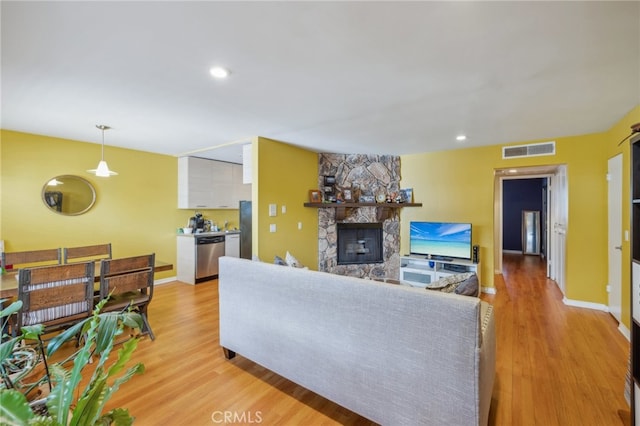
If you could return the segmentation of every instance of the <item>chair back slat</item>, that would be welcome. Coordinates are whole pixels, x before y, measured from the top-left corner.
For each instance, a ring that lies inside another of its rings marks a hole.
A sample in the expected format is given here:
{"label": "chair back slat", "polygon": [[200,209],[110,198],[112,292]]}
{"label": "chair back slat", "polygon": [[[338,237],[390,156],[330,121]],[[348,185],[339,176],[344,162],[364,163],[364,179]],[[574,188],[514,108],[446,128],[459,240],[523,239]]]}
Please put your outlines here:
{"label": "chair back slat", "polygon": [[101,275],[106,276],[125,273],[154,267],[155,259],[155,254],[148,255],[144,255],[124,258],[106,260],[101,261]]}
{"label": "chair back slat", "polygon": [[68,263],[91,260],[111,259],[112,253],[111,242],[106,244],[64,248],[64,262]]}
{"label": "chair back slat", "polygon": [[18,299],[22,301],[23,305],[18,317],[18,327],[40,323],[44,325],[47,332],[52,331],[60,327],[73,324],[77,321],[89,317],[93,308],[93,291],[95,266],[94,262],[86,262],[66,265],[60,265],[21,269],[18,273]]}
{"label": "chair back slat", "polygon": [[29,298],[29,310],[39,310],[78,302],[82,302],[86,300],[86,283],[79,283],[55,287],[44,288],[31,292]]}
{"label": "chair back slat", "polygon": [[105,281],[107,288],[107,294],[113,293],[114,294],[120,294],[138,291],[142,291],[146,295],[148,289],[152,288],[153,282],[153,272],[149,269],[146,270],[105,277]]}
{"label": "chair back slat", "polygon": [[15,269],[16,265],[25,266],[29,265],[58,264],[62,263],[61,248],[56,249],[34,250],[30,251],[12,252],[2,252],[1,257],[1,262],[5,269],[8,265],[12,265]]}
{"label": "chair back slat", "polygon": [[49,266],[34,268],[28,268],[19,272],[21,278],[24,274],[24,283],[27,285],[34,285],[46,283],[51,283],[78,279],[82,280],[88,278],[89,271],[93,277],[95,267],[92,262],[85,262],[63,265]]}

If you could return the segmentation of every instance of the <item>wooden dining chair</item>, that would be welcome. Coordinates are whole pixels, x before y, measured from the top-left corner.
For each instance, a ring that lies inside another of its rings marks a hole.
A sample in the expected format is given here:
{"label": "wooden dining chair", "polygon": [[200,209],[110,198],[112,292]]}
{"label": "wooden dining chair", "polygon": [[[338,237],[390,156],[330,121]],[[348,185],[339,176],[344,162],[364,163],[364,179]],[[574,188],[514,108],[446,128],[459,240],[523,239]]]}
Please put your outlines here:
{"label": "wooden dining chair", "polygon": [[108,299],[102,310],[104,312],[125,310],[130,307],[141,314],[143,321],[142,334],[148,334],[153,341],[155,337],[149,324],[147,310],[153,296],[155,253],[146,255],[115,259],[101,260],[100,291],[101,299]]}
{"label": "wooden dining chair", "polygon": [[64,255],[64,263],[73,263],[81,261],[89,261],[87,260],[99,261],[103,259],[112,259],[112,250],[111,243],[110,243],[96,245],[73,247],[63,249]]}
{"label": "wooden dining chair", "polygon": [[46,334],[72,325],[90,316],[93,310],[94,274],[95,266],[94,262],[86,262],[66,265],[59,265],[20,269],[18,273],[18,298],[24,304],[18,313],[17,324],[19,329],[25,325],[44,324]]}
{"label": "wooden dining chair", "polygon": [[36,250],[16,252],[1,252],[1,264],[6,269],[17,269],[28,266],[40,266],[60,264],[62,263],[61,248],[53,249]]}

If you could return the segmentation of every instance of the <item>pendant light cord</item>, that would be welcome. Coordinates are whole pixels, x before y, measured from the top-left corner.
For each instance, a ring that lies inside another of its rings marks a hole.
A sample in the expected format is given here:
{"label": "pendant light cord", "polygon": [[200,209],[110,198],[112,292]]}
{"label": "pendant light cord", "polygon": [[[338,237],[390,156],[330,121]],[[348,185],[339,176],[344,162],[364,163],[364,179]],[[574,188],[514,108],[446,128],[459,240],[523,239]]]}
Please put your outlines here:
{"label": "pendant light cord", "polygon": [[106,125],[96,125],[96,127],[100,129],[102,132],[102,143],[101,156],[101,160],[105,161],[104,160],[104,134],[105,130],[112,128]]}

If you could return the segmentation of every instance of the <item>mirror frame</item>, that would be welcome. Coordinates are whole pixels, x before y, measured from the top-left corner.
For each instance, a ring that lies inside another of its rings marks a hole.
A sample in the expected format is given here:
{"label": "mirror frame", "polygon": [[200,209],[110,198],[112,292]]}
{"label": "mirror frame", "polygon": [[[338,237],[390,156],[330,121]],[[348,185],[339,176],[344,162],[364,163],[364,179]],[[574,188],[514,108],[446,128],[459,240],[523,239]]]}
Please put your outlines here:
{"label": "mirror frame", "polygon": [[[94,205],[96,201],[96,192],[93,184],[86,179],[76,175],[58,175],[48,180],[44,185],[41,192],[41,197],[43,202],[48,209],[53,212],[65,216],[75,216],[83,214],[90,210]],[[45,196],[50,181],[56,179],[61,180],[67,178],[67,179],[71,178],[85,184],[91,191],[91,195],[92,197],[91,201],[87,207],[80,211],[70,213],[59,211],[55,209],[47,203]]]}

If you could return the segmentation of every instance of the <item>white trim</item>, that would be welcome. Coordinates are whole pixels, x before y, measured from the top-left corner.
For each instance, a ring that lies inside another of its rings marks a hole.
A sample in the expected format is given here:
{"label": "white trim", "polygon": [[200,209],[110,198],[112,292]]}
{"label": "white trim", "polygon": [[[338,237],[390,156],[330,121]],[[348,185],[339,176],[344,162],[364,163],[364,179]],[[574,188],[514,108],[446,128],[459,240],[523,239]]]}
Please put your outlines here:
{"label": "white trim", "polygon": [[177,277],[175,275],[174,277],[170,277],[157,280],[154,280],[154,285],[159,285],[166,284],[172,282],[177,281]]}
{"label": "white trim", "polygon": [[483,293],[490,294],[496,294],[497,292],[496,288],[494,287],[486,287],[482,286],[481,288],[481,292]]}
{"label": "white trim", "polygon": [[523,254],[522,250],[511,250],[503,249],[502,252],[505,253],[519,254]]}
{"label": "white trim", "polygon": [[565,296],[563,299],[563,303],[568,306],[572,306],[577,307],[597,310],[605,312],[609,312],[607,305],[603,304],[583,301],[568,299]]}
{"label": "white trim", "polygon": [[629,342],[631,338],[630,334],[630,331],[623,323],[619,323],[618,329],[625,338],[626,338]]}

